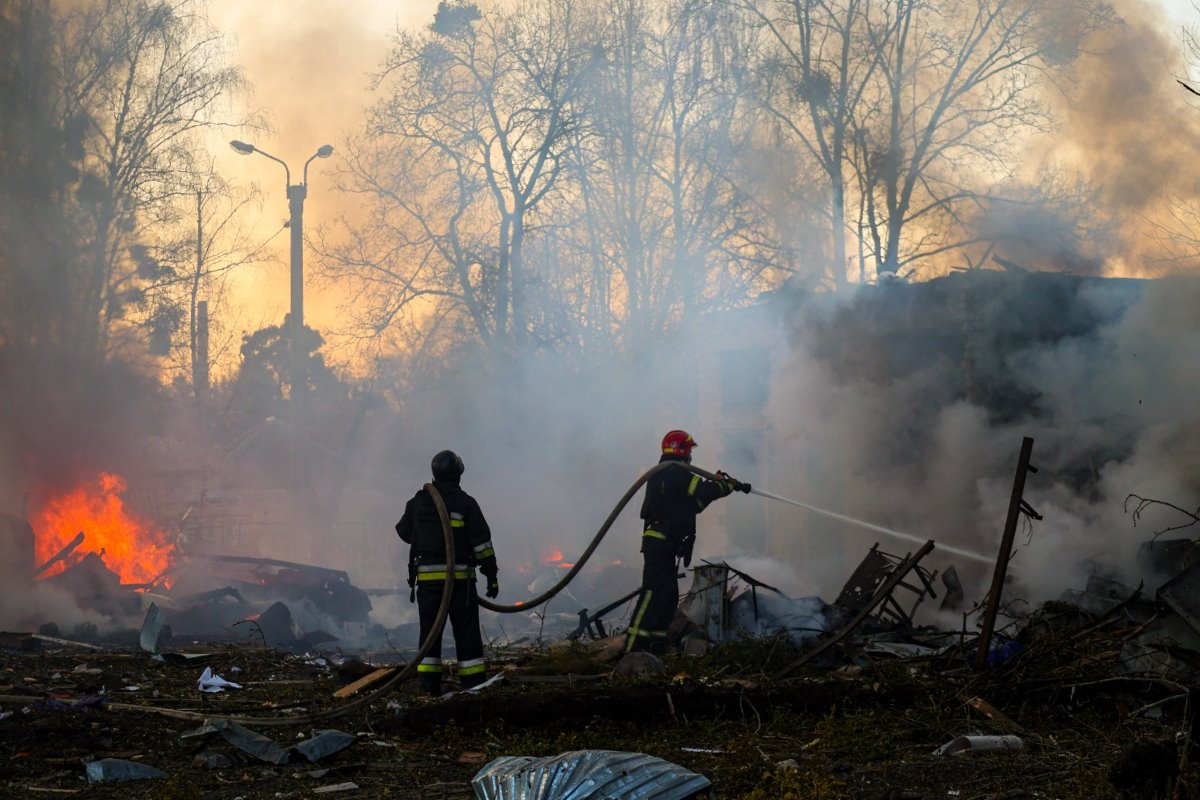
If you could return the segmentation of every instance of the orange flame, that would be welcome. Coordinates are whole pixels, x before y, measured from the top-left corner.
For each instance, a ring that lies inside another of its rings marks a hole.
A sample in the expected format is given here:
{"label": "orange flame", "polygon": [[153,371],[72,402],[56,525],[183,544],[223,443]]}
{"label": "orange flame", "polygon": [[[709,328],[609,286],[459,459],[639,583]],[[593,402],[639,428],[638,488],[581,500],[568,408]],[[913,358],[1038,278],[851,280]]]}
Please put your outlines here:
{"label": "orange flame", "polygon": [[[164,532],[126,510],[121,496],[126,490],[125,480],[116,475],[102,472],[95,484],[83,485],[49,499],[31,521],[36,535],[36,554],[38,562],[42,563],[55,555],[81,531],[86,537],[74,553],[90,552],[103,553],[103,560],[108,568],[119,574],[123,583],[145,583],[157,578],[169,567],[173,546]],[[42,577],[62,572],[72,558],[49,567]]]}
{"label": "orange flame", "polygon": [[543,564],[548,565],[558,562],[564,561],[564,554],[560,549],[554,548],[549,554],[543,557],[542,562]]}

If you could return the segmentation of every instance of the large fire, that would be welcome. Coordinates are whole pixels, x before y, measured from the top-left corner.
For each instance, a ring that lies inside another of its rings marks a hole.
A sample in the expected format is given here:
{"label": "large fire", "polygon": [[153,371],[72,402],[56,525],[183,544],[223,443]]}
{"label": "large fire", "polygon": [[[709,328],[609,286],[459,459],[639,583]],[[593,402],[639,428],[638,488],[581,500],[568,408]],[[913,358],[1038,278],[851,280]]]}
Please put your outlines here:
{"label": "large fire", "polygon": [[[173,547],[166,533],[125,509],[121,496],[126,490],[125,480],[115,474],[101,473],[96,483],[78,486],[69,491],[50,497],[31,520],[36,536],[36,555],[39,564],[55,555],[81,531],[86,537],[72,555],[78,556],[90,551],[101,555],[106,566],[121,576],[122,583],[146,583],[158,578],[168,568]],[[63,571],[69,563],[78,559],[72,558],[52,566],[40,577],[45,577]]]}

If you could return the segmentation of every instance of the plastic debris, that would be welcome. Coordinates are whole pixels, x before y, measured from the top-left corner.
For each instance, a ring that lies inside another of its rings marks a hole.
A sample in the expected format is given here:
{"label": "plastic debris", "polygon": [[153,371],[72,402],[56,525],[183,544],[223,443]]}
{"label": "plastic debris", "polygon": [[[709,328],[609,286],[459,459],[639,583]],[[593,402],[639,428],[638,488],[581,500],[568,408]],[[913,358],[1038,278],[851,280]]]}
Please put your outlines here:
{"label": "plastic debris", "polygon": [[167,777],[166,773],[148,765],[137,762],[119,759],[103,759],[86,764],[86,771],[89,782],[95,783],[132,781]]}
{"label": "plastic debris", "polygon": [[338,730],[320,730],[311,738],[296,745],[292,748],[311,762],[315,763],[328,756],[344,750],[356,741],[356,737]]}
{"label": "plastic debris", "polygon": [[989,649],[987,655],[986,662],[988,666],[993,666],[1004,663],[1015,657],[1024,651],[1024,645],[1015,640],[1009,640],[995,643]]}
{"label": "plastic debris", "polygon": [[320,787],[313,789],[314,794],[323,794],[355,790],[359,788],[354,782],[343,782],[345,783],[336,784]]}
{"label": "plastic debris", "polygon": [[626,800],[683,800],[710,786],[709,779],[677,765],[645,754],[602,750],[571,751],[547,758],[515,756],[497,758],[482,768],[471,781],[477,800],[553,800],[569,797],[573,800],[603,800],[607,798]]}
{"label": "plastic debris", "polygon": [[952,755],[962,755],[973,752],[990,752],[1019,750],[1023,748],[1023,740],[1017,735],[967,735],[957,737],[934,750],[932,754],[937,756]]}
{"label": "plastic debris", "polygon": [[60,710],[67,709],[86,712],[93,708],[102,707],[107,702],[107,698],[102,696],[86,695],[75,699],[72,703],[67,703],[53,696],[47,697],[32,704],[32,708],[42,710]]}
{"label": "plastic debris", "polygon": [[463,690],[463,693],[477,694],[483,690],[492,686],[504,679],[505,673],[499,672],[483,683],[469,689]]}
{"label": "plastic debris", "polygon": [[228,681],[219,675],[213,674],[211,667],[206,667],[198,681],[198,688],[200,692],[214,693],[223,691],[226,688],[232,688],[239,689],[243,687],[239,684]]}

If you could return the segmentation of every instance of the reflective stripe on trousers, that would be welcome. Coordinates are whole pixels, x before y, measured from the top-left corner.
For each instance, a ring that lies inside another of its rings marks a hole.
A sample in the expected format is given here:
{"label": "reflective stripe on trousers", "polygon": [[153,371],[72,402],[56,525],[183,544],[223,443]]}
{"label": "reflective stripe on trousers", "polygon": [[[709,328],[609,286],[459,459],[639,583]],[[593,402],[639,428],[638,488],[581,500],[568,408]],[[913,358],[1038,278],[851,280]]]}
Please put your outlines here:
{"label": "reflective stripe on trousers", "polygon": [[466,676],[484,673],[486,667],[484,658],[461,660],[458,664],[457,672],[459,676]]}

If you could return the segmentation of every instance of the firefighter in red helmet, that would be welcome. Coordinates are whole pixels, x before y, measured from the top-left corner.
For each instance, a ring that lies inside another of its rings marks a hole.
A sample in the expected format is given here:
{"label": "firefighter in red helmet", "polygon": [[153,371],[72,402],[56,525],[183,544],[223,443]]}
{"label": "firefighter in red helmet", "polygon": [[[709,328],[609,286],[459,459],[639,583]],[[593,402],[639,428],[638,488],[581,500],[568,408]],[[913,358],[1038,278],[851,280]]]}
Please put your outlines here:
{"label": "firefighter in red helmet", "polygon": [[[436,620],[447,572],[453,571],[453,586],[448,618],[454,636],[457,659],[457,675],[464,690],[485,682],[485,663],[476,592],[476,567],[487,578],[487,597],[495,598],[499,591],[497,562],[488,525],[476,500],[460,488],[460,478],[464,471],[463,460],[453,451],[445,450],[436,454],[431,461],[433,486],[441,496],[448,514],[454,538],[455,553],[447,554],[441,521],[431,495],[423,488],[407,503],[403,516],[395,527],[403,542],[410,544],[409,583],[418,606],[420,641],[424,643]],[[440,694],[442,673],[441,637],[418,666],[419,685],[425,693]]]}
{"label": "firefighter in red helmet", "polygon": [[[719,472],[717,481],[708,480],[683,468],[666,468],[649,478],[641,511],[644,527],[642,538],[643,570],[642,585],[627,633],[626,651],[647,651],[660,654],[665,650],[667,631],[674,617],[678,601],[677,559],[682,559],[684,567],[690,565],[696,530],[696,516],[714,501],[737,490],[749,492],[751,487]],[[663,437],[661,462],[690,464],[692,450],[698,443],[684,430],[672,430]]]}

